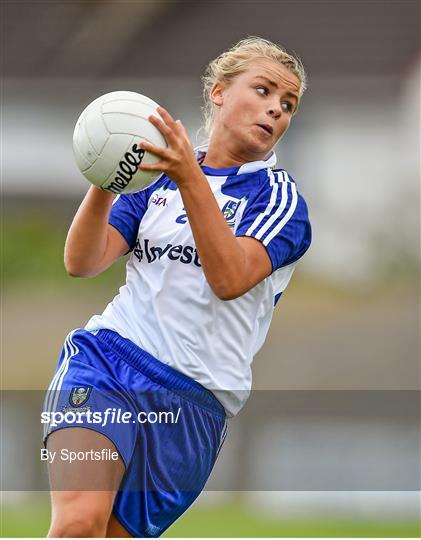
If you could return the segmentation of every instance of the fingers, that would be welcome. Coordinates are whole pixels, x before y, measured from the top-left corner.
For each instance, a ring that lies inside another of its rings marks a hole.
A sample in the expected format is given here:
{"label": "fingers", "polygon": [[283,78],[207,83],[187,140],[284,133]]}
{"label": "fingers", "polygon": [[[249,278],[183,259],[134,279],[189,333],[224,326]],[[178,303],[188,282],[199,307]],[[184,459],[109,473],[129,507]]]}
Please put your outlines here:
{"label": "fingers", "polygon": [[173,118],[169,112],[167,110],[160,106],[158,106],[157,110],[160,115],[164,121],[167,125],[171,125],[175,124],[175,122]]}
{"label": "fingers", "polygon": [[161,132],[163,136],[167,139],[171,136],[172,132],[172,128],[159,118],[156,116],[152,115],[149,117],[149,121]]}
{"label": "fingers", "polygon": [[158,147],[146,141],[139,142],[139,147],[160,158],[163,160],[155,163],[142,163],[138,165],[138,169],[146,171],[165,171],[168,164],[165,160],[167,157],[167,148]]}
{"label": "fingers", "polygon": [[162,159],[165,159],[167,150],[167,148],[162,148],[154,145],[146,141],[142,141],[138,144],[139,148],[143,149],[153,154]]}
{"label": "fingers", "polygon": [[177,120],[176,123],[180,128],[183,134],[187,136],[188,136],[187,132],[184,126],[181,121],[182,120]]}
{"label": "fingers", "polygon": [[179,133],[181,127],[182,132],[184,129],[179,119],[176,122],[168,111],[162,107],[158,106],[157,111],[161,118],[153,115],[149,116],[149,121],[163,134],[166,139],[171,138],[175,132]]}
{"label": "fingers", "polygon": [[158,106],[157,111],[161,117],[153,115],[149,116],[149,121],[159,130],[166,140],[168,146],[164,148],[156,146],[148,141],[143,141],[139,143],[139,147],[159,158],[159,162],[155,163],[141,163],[138,168],[144,171],[161,171],[169,175],[173,178],[182,178],[185,174],[180,172],[180,166],[187,161],[186,157],[191,158],[190,153],[194,156],[192,147],[186,131],[180,120],[175,121],[167,110]]}
{"label": "fingers", "polygon": [[166,168],[166,163],[162,162],[156,162],[158,163],[143,164],[143,163],[138,166],[139,170],[150,171],[160,171],[164,172]]}

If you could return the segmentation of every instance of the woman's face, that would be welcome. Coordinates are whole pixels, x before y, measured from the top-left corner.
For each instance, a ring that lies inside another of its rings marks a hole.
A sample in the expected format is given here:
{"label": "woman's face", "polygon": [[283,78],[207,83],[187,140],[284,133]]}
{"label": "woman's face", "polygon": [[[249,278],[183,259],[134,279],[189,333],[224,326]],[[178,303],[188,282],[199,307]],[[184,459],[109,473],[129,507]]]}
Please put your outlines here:
{"label": "woman's face", "polygon": [[300,85],[299,79],[283,65],[268,59],[260,59],[251,61],[246,71],[238,75],[227,85],[217,81],[211,92],[211,99],[217,109],[213,127],[213,134],[224,133],[223,139],[235,144],[235,152],[244,155],[247,160],[264,159],[269,153],[288,128],[293,114],[298,106]]}

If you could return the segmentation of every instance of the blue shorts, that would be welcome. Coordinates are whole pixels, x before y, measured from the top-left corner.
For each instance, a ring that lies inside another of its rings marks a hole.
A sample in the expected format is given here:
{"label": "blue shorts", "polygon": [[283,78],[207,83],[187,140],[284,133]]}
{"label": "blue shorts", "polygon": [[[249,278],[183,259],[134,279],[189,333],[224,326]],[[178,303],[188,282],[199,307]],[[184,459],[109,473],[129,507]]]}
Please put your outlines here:
{"label": "blue shorts", "polygon": [[[47,424],[44,433],[44,445],[51,432],[70,426],[90,428],[106,436],[113,442],[125,465],[125,473],[114,503],[113,513],[129,533],[136,537],[158,537],[192,504],[203,489],[213,467],[226,435],[227,422],[224,408],[212,393],[194,380],[168,366],[117,333],[109,330],[101,330],[94,333],[79,329],[68,334],[58,365],[45,399],[44,412],[61,412],[68,417],[65,423]],[[124,412],[129,420],[126,424],[120,421]],[[93,423],[92,418],[95,414],[101,422]],[[88,423],[88,410],[91,416]]]}

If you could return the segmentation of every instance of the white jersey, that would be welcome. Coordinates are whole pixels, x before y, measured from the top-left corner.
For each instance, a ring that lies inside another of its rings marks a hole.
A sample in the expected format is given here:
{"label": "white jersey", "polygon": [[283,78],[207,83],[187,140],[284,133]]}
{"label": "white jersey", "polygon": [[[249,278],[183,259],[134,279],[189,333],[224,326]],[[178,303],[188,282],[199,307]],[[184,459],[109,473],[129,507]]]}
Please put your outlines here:
{"label": "white jersey", "polygon": [[[203,272],[181,196],[176,184],[164,175],[147,190],[133,194],[119,196],[113,204],[109,222],[120,231],[130,246],[131,254],[127,264],[126,283],[102,314],[91,318],[85,328],[90,331],[106,328],[118,332],[166,364],[192,378],[214,393],[225,408],[228,416],[233,416],[241,409],[251,390],[251,363],[255,354],[263,344],[269,328],[275,303],[289,282],[296,262],[306,252],[311,240],[311,230],[305,202],[297,192],[295,183],[284,170],[274,170],[276,158],[273,153],[267,161],[258,161],[227,169],[214,169],[202,166],[212,191],[231,230],[237,236],[251,236],[263,243],[272,261],[273,273],[238,299],[223,302],[212,291]],[[202,158],[205,150],[198,149],[198,160]]]}

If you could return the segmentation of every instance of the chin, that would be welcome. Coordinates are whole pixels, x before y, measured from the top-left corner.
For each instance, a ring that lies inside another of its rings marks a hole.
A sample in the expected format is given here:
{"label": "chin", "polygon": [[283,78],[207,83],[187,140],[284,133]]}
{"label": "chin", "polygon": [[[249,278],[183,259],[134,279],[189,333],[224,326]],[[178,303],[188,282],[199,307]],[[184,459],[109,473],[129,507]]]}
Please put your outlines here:
{"label": "chin", "polygon": [[251,141],[250,140],[248,145],[248,150],[250,153],[263,155],[261,154],[267,155],[272,151],[273,147],[274,146],[267,143],[263,143],[260,141],[256,141],[255,139]]}
{"label": "chin", "polygon": [[249,133],[238,133],[233,134],[233,138],[237,140],[237,148],[239,148],[241,154],[246,155],[249,161],[255,161],[263,159],[262,155],[263,156],[267,156],[272,150],[274,145],[269,143],[269,141],[263,141],[258,138],[253,134]]}

